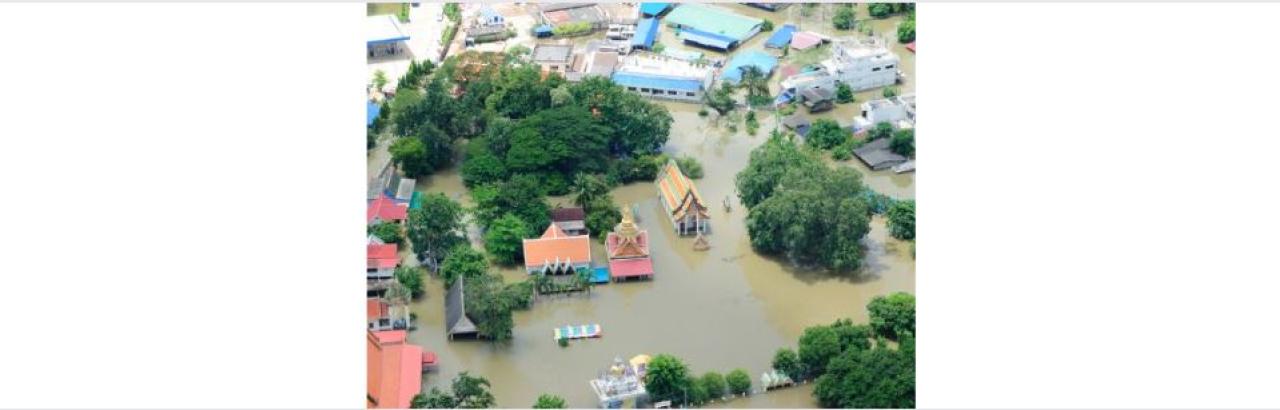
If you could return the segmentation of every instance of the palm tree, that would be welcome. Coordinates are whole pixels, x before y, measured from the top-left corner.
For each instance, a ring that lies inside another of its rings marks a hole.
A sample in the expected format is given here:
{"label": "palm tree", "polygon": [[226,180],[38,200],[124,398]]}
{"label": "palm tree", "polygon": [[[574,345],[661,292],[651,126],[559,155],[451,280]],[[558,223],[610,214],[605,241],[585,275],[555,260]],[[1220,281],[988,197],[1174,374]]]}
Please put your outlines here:
{"label": "palm tree", "polygon": [[[384,293],[383,298],[389,305],[393,309],[399,307],[403,310],[406,327],[410,324],[410,312],[408,305],[412,297],[411,291],[397,281],[392,281],[389,285]],[[394,317],[395,314],[390,315]]]}
{"label": "palm tree", "polygon": [[577,194],[574,199],[574,203],[579,206],[586,208],[598,198],[602,197],[608,194],[609,189],[605,182],[597,176],[588,174],[579,173],[575,177],[571,190]]}
{"label": "palm tree", "polygon": [[769,92],[766,78],[763,71],[757,66],[752,65],[743,68],[743,73],[741,83],[743,87],[747,90],[748,100],[749,104],[754,105],[760,96],[768,96]]}

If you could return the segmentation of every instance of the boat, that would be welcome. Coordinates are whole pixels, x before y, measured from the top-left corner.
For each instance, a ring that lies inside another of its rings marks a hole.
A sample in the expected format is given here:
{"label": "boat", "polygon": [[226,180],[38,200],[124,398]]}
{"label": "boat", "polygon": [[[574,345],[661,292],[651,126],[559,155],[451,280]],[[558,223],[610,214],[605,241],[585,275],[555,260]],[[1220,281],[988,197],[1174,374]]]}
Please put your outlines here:
{"label": "boat", "polygon": [[557,328],[553,330],[553,340],[568,339],[595,338],[601,336],[601,327],[597,324],[589,324],[591,325],[568,326]]}

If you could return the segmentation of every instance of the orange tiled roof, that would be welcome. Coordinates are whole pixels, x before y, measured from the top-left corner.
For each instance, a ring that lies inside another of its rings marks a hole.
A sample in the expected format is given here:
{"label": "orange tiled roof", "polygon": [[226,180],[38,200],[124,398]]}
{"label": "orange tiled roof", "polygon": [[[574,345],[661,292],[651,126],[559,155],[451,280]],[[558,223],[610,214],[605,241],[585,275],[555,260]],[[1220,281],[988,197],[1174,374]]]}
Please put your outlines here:
{"label": "orange tiled roof", "polygon": [[590,256],[589,235],[572,236],[567,234],[553,223],[547,227],[540,239],[524,239],[523,244],[525,263],[526,267],[537,267],[542,266],[547,262],[564,261],[583,262],[590,262]]}
{"label": "orange tiled roof", "polygon": [[404,343],[407,333],[401,330],[367,333],[367,408],[408,408],[413,396],[421,392],[422,351],[421,347]]}
{"label": "orange tiled roof", "polygon": [[674,216],[682,216],[689,207],[704,208],[703,201],[695,186],[681,171],[674,160],[670,160],[660,172],[657,184],[664,203]]}

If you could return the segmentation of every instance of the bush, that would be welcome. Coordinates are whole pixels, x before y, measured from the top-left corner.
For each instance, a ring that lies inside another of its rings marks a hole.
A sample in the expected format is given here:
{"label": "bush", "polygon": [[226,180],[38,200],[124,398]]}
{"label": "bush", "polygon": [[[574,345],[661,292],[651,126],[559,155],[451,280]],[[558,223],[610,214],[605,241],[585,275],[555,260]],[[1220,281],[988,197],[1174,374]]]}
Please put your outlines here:
{"label": "bush", "polygon": [[855,12],[853,8],[849,6],[845,6],[839,6],[832,21],[835,28],[839,30],[848,30],[853,28],[855,23]]}
{"label": "bush", "polygon": [[914,41],[915,35],[915,23],[914,19],[909,19],[899,24],[897,32],[899,43],[909,43]]}
{"label": "bush", "polygon": [[716,372],[706,372],[700,380],[702,386],[705,390],[709,398],[715,399],[722,398],[727,392],[727,385],[724,376]]}
{"label": "bush", "polygon": [[745,122],[747,129],[748,135],[755,135],[758,129],[759,125],[756,115],[755,110],[750,110],[752,111],[747,111]]}
{"label": "bush", "polygon": [[547,394],[542,394],[537,399],[532,408],[537,409],[564,409],[568,407],[564,399],[558,396]]}
{"label": "bush", "polygon": [[842,82],[837,82],[837,102],[841,104],[851,103],[855,101],[854,93],[851,88],[846,84]]}
{"label": "bush", "polygon": [[772,362],[772,368],[783,374],[798,380],[802,372],[802,365],[796,352],[790,349],[784,348],[776,352]]}
{"label": "bush", "polygon": [[761,27],[761,31],[766,32],[773,31],[775,27],[774,28],[774,24],[771,20],[767,19],[764,19],[762,24]]}
{"label": "bush", "polygon": [[872,129],[868,131],[868,135],[867,142],[873,141],[878,139],[890,137],[893,133],[893,126],[887,122],[879,122]]}
{"label": "bush", "polygon": [[[705,107],[699,109],[698,114],[701,117],[705,117],[709,115],[709,113],[706,109]],[[372,139],[371,142],[370,148],[372,148]]]}
{"label": "bush", "polygon": [[871,16],[878,19],[887,17],[894,12],[894,5],[889,3],[873,3],[868,6],[868,11]]}
{"label": "bush", "polygon": [[413,295],[419,295],[424,289],[424,287],[421,268],[417,267],[402,266],[395,268],[394,276],[397,282],[404,286]]}
{"label": "bush", "polygon": [[570,23],[562,24],[553,28],[553,34],[557,36],[574,36],[589,33],[592,29],[591,23],[586,22],[574,22]]}
{"label": "bush", "polygon": [[894,152],[905,157],[911,157],[914,153],[914,133],[913,129],[904,129],[894,133],[893,138],[891,142],[890,149]]}
{"label": "bush", "polygon": [[727,374],[725,378],[727,386],[731,393],[739,395],[744,395],[750,393],[751,387],[751,381],[750,377],[744,369],[735,369]]}
{"label": "bush", "polygon": [[695,158],[691,156],[681,156],[676,159],[676,162],[681,172],[691,179],[701,179],[704,175],[703,165]]}
{"label": "bush", "polygon": [[402,227],[397,223],[383,221],[369,228],[369,233],[378,238],[384,243],[391,244],[401,244],[403,240]]}
{"label": "bush", "polygon": [[915,237],[915,200],[905,200],[894,203],[889,209],[887,213],[888,217],[888,225],[892,236],[901,240],[913,240]]}
{"label": "bush", "polygon": [[851,134],[849,130],[840,127],[837,122],[828,118],[821,118],[813,122],[813,123],[806,137],[806,143],[811,146],[821,149],[830,149],[847,143],[851,138]]}
{"label": "bush", "polygon": [[885,87],[882,92],[882,96],[885,98],[892,98],[899,95],[899,90],[895,87]]}

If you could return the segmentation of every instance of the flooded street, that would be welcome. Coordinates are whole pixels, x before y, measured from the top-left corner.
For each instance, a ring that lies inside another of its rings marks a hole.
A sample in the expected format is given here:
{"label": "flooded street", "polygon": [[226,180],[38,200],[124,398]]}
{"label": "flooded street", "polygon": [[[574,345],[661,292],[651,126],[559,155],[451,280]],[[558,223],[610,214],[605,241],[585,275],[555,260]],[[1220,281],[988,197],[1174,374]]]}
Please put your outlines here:
{"label": "flooded street", "polygon": [[[778,119],[773,113],[760,112],[760,130],[751,137],[740,124],[738,133],[730,133],[720,120],[697,116],[699,105],[663,102],[675,120],[663,152],[674,155],[691,155],[703,163],[706,175],[695,183],[711,209],[710,251],[694,252],[691,237],[677,238],[658,201],[656,187],[649,181],[614,188],[612,195],[618,205],[636,204],[639,225],[649,233],[656,278],[649,281],[597,285],[590,294],[538,298],[530,310],[514,312],[514,339],[500,344],[474,340],[448,341],[444,331],[443,289],[440,279],[429,278],[425,294],[410,306],[417,317],[417,329],[409,333],[409,341],[439,354],[439,369],[424,376],[424,393],[433,387],[447,387],[458,372],[466,371],[489,379],[499,407],[528,407],[540,393],[564,396],[570,407],[596,408],[597,401],[587,384],[616,357],[666,353],[682,358],[696,376],[710,370],[725,373],[738,367],[747,370],[756,385],[778,348],[793,347],[805,327],[847,317],[866,323],[865,305],[875,296],[898,291],[915,292],[915,266],[909,244],[889,237],[883,217],[874,218],[866,241],[865,266],[856,274],[844,276],[802,270],[751,251],[744,219],[747,213],[735,195],[734,176],[747,165],[750,150],[765,142]],[[810,394],[812,384],[708,406],[797,408],[817,406]],[[879,192],[901,198],[914,198],[914,174],[871,173],[856,159],[835,164],[862,170],[866,184]],[[418,191],[442,192],[469,207],[472,203],[455,166],[418,180]],[[580,324],[600,324],[604,337],[573,342],[562,348],[552,338],[552,328]],[[798,6],[777,14],[732,4],[733,11],[774,21],[779,27],[789,14],[799,17]],[[847,125],[858,109],[855,103],[815,116],[833,118]],[[523,280],[527,275],[518,267],[497,268],[509,282]],[[914,56],[894,42],[908,76],[914,68]],[[593,237],[593,265],[605,264],[604,246]],[[761,33],[738,50],[759,49],[770,33]],[[665,26],[661,40],[669,47],[682,47]],[[878,31],[888,31],[900,18],[875,22]],[[877,91],[858,94],[858,103],[879,96]],[[382,145],[372,153],[370,161],[386,158]],[[835,34],[811,24],[801,28]],[[553,203],[568,203],[566,196],[548,199]],[[726,211],[721,203],[728,197],[733,210]],[[859,7],[858,18],[866,17],[865,5]],[[770,80],[776,90],[779,75]]]}

